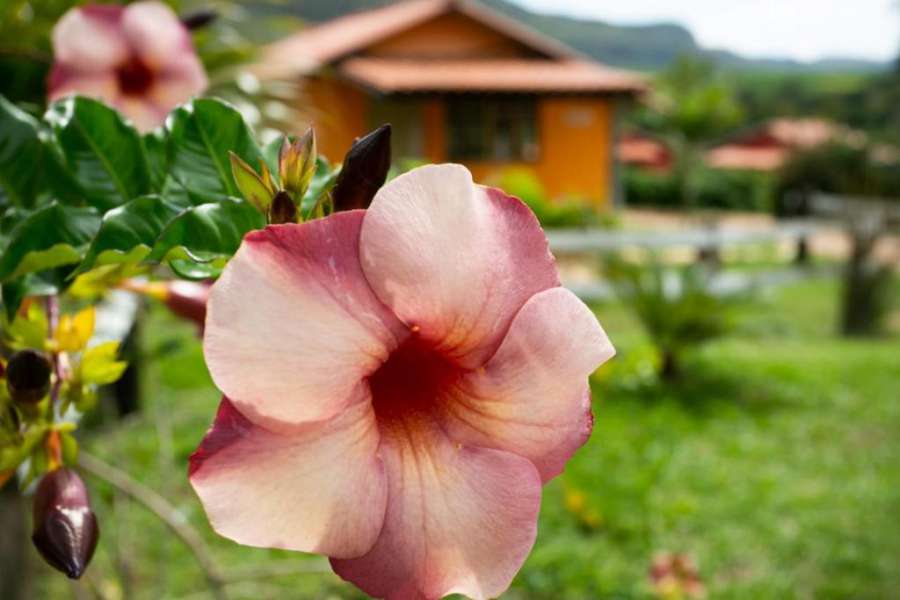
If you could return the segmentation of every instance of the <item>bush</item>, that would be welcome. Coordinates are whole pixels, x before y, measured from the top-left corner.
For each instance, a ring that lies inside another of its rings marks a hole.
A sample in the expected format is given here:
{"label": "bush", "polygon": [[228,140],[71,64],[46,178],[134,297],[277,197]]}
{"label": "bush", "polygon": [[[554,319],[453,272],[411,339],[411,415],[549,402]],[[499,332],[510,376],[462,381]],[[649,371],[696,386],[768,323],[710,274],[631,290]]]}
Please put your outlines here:
{"label": "bush", "polygon": [[[697,169],[693,174],[694,207],[746,211],[770,211],[773,205],[773,179],[769,174],[761,173],[704,169]],[[655,173],[629,167],[625,173],[625,195],[627,204],[633,206],[648,206],[666,208],[687,208],[687,202],[685,197],[683,176],[676,171],[669,173]]]}
{"label": "bush", "polygon": [[600,214],[588,201],[571,198],[559,201],[550,200],[541,182],[533,173],[526,169],[512,168],[504,171],[495,184],[509,194],[519,198],[533,211],[543,227],[552,228],[566,228],[596,226],[601,224]]}
{"label": "bush", "polygon": [[678,177],[673,173],[661,173],[648,171],[636,168],[626,168],[624,177],[625,197],[627,204],[633,206],[647,206],[671,208],[682,206],[682,199],[681,184]]}
{"label": "bush", "polygon": [[854,196],[872,196],[890,198],[900,198],[900,170],[896,161],[879,161],[875,159],[876,152],[870,146],[844,143],[832,143],[796,154],[782,169],[778,178],[777,193],[778,201],[777,212],[786,216],[807,213],[807,206],[789,204],[793,192],[809,192],[813,191]]}
{"label": "bush", "polygon": [[632,310],[659,353],[659,376],[666,380],[678,379],[681,372],[682,355],[685,351],[725,334],[732,328],[732,311],[739,297],[713,294],[710,284],[710,271],[703,265],[667,266],[654,256],[646,263],[629,262],[614,254],[606,258],[606,274],[622,304]]}

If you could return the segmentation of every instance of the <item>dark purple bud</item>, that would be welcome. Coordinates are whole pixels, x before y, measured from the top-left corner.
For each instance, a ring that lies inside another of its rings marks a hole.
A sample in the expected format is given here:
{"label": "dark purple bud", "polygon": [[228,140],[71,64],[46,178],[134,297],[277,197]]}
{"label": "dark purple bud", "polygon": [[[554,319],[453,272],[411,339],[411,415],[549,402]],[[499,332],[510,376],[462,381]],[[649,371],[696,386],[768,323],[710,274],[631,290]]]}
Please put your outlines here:
{"label": "dark purple bud", "polygon": [[213,9],[200,9],[188,13],[182,16],[181,19],[182,24],[189,30],[196,30],[207,26],[217,19],[219,15],[217,11]]}
{"label": "dark purple bud", "polygon": [[42,354],[34,350],[26,349],[15,353],[10,359],[6,369],[6,384],[10,397],[16,402],[22,404],[35,404],[41,401],[48,392],[50,387],[50,378],[52,367],[48,359]]}
{"label": "dark purple bud", "polygon": [[378,190],[385,182],[391,163],[391,124],[386,124],[356,140],[344,159],[343,166],[332,193],[332,198],[335,211],[367,208]]}
{"label": "dark purple bud", "polygon": [[80,578],[93,556],[99,537],[99,527],[91,507],[86,487],[78,475],[70,469],[62,468],[46,473],[35,492],[33,510],[33,529],[32,541],[46,562],[72,579]]}
{"label": "dark purple bud", "polygon": [[277,192],[273,200],[270,210],[270,218],[269,220],[271,224],[296,223],[298,215],[297,208],[289,194],[286,191],[282,190]]}

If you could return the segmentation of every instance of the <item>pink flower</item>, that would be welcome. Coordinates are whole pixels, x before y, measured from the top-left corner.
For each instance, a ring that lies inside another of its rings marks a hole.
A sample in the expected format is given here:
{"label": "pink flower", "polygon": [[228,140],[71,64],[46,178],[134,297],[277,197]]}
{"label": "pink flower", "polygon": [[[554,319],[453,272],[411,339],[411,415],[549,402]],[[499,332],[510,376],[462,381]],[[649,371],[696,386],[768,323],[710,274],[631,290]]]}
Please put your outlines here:
{"label": "pink flower", "polygon": [[48,84],[50,101],[75,93],[102,100],[119,110],[133,121],[139,129],[146,131],[162,124],[171,109],[203,91],[208,86],[205,72],[194,50],[190,34],[170,8],[160,2],[144,1],[125,6],[106,4],[89,4],[69,10],[54,27],[52,38],[55,60]]}
{"label": "pink flower", "polygon": [[190,478],[215,530],[245,545],[328,554],[335,572],[373,596],[396,599],[437,598],[456,592],[476,598],[496,597],[507,588],[534,544],[542,484],[560,473],[571,454],[587,440],[592,426],[588,375],[615,352],[590,310],[559,283],[554,262],[535,216],[519,201],[496,189],[475,185],[469,172],[458,164],[421,167],[391,181],[379,191],[369,209],[343,212],[305,224],[272,226],[248,235],[212,291],[208,306],[204,350],[212,378],[225,395],[211,430],[191,459]]}

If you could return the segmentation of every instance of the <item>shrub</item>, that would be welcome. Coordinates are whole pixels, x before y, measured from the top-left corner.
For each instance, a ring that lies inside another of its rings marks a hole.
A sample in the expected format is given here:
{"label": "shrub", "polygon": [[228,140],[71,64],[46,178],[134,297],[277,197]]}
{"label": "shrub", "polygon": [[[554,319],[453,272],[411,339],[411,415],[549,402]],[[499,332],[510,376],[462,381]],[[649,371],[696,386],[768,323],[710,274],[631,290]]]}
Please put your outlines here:
{"label": "shrub", "polygon": [[714,294],[710,284],[710,272],[704,265],[670,266],[664,265],[655,257],[642,264],[626,261],[615,254],[606,258],[606,273],[622,303],[633,311],[660,354],[659,376],[667,380],[677,379],[681,371],[682,356],[685,351],[723,335],[731,329],[731,316],[737,297]]}
{"label": "shrub", "polygon": [[533,173],[526,169],[512,168],[504,171],[495,184],[509,194],[517,197],[530,207],[535,214],[542,226],[549,228],[566,228],[596,226],[601,224],[600,216],[597,210],[588,201],[575,198],[569,198],[556,201],[550,200],[541,182]]}
{"label": "shrub", "polygon": [[[706,169],[696,169],[692,175],[693,199],[694,207],[746,211],[770,211],[773,205],[773,179],[770,175],[763,173]],[[626,202],[633,206],[649,206],[665,208],[686,208],[687,202],[683,177],[676,171],[669,173],[659,173],[630,168],[625,171],[625,186]]]}

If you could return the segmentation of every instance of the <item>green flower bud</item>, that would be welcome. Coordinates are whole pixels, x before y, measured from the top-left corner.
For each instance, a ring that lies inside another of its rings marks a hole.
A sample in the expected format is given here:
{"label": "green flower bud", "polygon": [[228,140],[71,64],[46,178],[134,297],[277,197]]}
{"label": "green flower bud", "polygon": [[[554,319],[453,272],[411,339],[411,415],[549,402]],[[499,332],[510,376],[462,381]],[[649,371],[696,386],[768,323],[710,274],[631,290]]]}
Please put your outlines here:
{"label": "green flower bud", "polygon": [[305,134],[292,143],[285,137],[279,155],[279,172],[282,188],[290,194],[296,202],[300,202],[309,186],[316,169],[316,159],[317,155],[314,131],[310,128]]}
{"label": "green flower bud", "polygon": [[273,224],[296,223],[298,219],[298,212],[297,207],[289,194],[284,191],[279,191],[274,198],[270,212],[269,218],[269,222]]}

